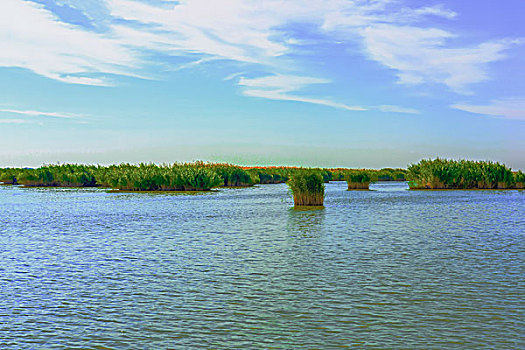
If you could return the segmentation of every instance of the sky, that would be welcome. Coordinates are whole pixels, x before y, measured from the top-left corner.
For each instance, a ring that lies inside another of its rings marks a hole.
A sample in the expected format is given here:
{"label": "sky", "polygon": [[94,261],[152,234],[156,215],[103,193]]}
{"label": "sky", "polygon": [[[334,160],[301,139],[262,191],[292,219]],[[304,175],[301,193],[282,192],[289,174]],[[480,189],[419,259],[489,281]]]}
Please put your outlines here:
{"label": "sky", "polygon": [[525,169],[525,33],[523,0],[438,0],[434,1],[410,0],[187,0],[0,0],[0,167],[31,166],[61,162],[104,164],[127,162],[168,162],[200,160],[251,165],[285,165],[339,167],[405,167],[424,158],[442,157],[501,161],[515,169]]}

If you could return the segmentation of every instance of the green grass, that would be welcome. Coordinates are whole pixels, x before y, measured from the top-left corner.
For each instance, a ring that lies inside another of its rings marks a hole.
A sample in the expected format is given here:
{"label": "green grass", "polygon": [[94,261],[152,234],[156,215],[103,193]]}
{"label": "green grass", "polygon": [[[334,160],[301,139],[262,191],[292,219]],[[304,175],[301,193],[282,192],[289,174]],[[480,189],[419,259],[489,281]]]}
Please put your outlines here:
{"label": "green grass", "polygon": [[348,173],[345,179],[348,185],[348,190],[368,190],[370,182],[374,182],[378,180],[378,176],[377,171],[370,171],[362,169],[363,170],[353,170]]}
{"label": "green grass", "polygon": [[397,169],[387,168],[383,168],[377,172],[378,181],[405,181],[406,179],[406,170],[398,168]]}
{"label": "green grass", "polygon": [[516,184],[515,187],[519,189],[524,189],[525,187],[525,173],[524,173],[520,170],[514,174],[514,179]]}
{"label": "green grass", "polygon": [[370,182],[408,179],[411,189],[468,189],[525,188],[525,174],[521,171],[513,173],[511,169],[499,163],[461,160],[457,161],[437,158],[433,160],[422,160],[418,163],[410,165],[409,170],[385,168],[380,170],[352,169],[339,168],[335,169],[289,167],[242,167],[230,164],[206,163],[202,162],[165,164],[159,165],[142,163],[137,165],[123,164],[106,166],[74,164],[46,165],[36,169],[24,168],[12,168],[0,169],[0,182],[7,184],[18,184],[28,186],[51,187],[103,187],[131,191],[204,191],[217,187],[244,187],[256,184],[268,184],[288,182],[294,186],[296,195],[301,196],[300,178],[312,173],[321,178],[321,182],[336,181],[347,181],[349,189],[368,189]]}
{"label": "green grass", "polygon": [[164,164],[159,166],[154,164],[141,164],[137,165],[123,164],[110,166],[101,173],[101,183],[106,186],[122,190],[135,191],[205,191],[223,184],[223,179],[207,164],[200,162],[194,163],[184,163]]}
{"label": "green grass", "polygon": [[295,206],[323,206],[324,200],[324,191],[325,189],[323,176],[317,171],[302,170],[300,171],[296,171],[287,183],[292,192]]}
{"label": "green grass", "polygon": [[290,174],[294,172],[293,168],[281,167],[256,167],[245,170],[255,179],[256,183],[265,184],[271,184],[284,183],[289,180]]}
{"label": "green grass", "polygon": [[185,191],[208,190],[221,184],[223,179],[207,164],[199,162],[196,163],[161,165],[147,164],[143,163],[138,165],[123,164],[106,167],[70,164],[45,166],[35,169],[3,169],[0,175],[0,181],[11,181],[16,178],[16,183],[27,186],[50,187],[92,187],[99,186],[132,191],[159,191],[174,190]]}
{"label": "green grass", "polygon": [[92,166],[70,164],[65,165],[49,165],[41,167],[37,169],[20,168],[4,169],[0,172],[0,181],[15,184],[22,184],[28,186],[53,187],[93,187],[97,185],[95,178],[95,174],[99,168]]}
{"label": "green grass", "polygon": [[505,189],[515,187],[516,181],[511,169],[502,164],[496,162],[486,161],[451,160],[438,158],[433,160],[421,160],[420,163],[409,165],[407,177],[411,189]]}
{"label": "green grass", "polygon": [[245,187],[250,186],[256,183],[256,179],[251,176],[246,170],[241,167],[230,164],[208,164],[208,167],[221,177],[224,187]]}

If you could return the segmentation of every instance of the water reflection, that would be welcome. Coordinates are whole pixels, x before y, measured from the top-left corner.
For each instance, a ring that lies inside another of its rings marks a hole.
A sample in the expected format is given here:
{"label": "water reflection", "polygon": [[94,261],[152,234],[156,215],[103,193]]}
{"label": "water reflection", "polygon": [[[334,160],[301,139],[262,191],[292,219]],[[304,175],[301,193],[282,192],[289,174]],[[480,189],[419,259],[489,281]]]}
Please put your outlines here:
{"label": "water reflection", "polygon": [[288,211],[288,216],[287,229],[289,233],[294,236],[298,235],[308,237],[318,236],[320,232],[321,232],[326,210],[324,207],[301,207],[297,208],[290,208]]}
{"label": "water reflection", "polygon": [[405,191],[409,190],[408,182],[404,181],[382,181],[370,184],[369,189],[370,191],[392,192]]}

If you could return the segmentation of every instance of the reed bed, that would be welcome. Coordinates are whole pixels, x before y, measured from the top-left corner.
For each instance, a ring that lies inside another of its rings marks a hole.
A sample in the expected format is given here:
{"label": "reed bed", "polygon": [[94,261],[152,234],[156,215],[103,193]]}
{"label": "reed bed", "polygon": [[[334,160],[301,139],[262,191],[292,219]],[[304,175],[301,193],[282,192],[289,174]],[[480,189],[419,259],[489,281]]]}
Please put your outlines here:
{"label": "reed bed", "polygon": [[158,165],[142,163],[138,165],[123,164],[110,166],[101,173],[101,183],[105,186],[115,188],[120,190],[137,191],[207,191],[222,184],[222,178],[206,164],[201,162],[194,163],[179,163]]}
{"label": "reed bed", "polygon": [[50,187],[96,187],[95,173],[101,168],[93,166],[70,164],[65,165],[49,165],[41,167],[37,169],[24,168],[2,169],[0,176],[0,181],[11,184],[21,184],[27,186]]}
{"label": "reed bed", "polygon": [[520,170],[514,174],[515,183],[515,187],[518,189],[525,189],[525,173],[524,173]]}
{"label": "reed bed", "polygon": [[433,160],[421,160],[420,163],[409,165],[407,177],[409,181],[409,185],[411,189],[504,189],[515,188],[517,182],[511,169],[502,164],[496,162],[486,161],[451,160],[438,158]]}
{"label": "reed bed", "polygon": [[271,184],[284,183],[289,180],[290,173],[294,172],[291,168],[283,167],[252,167],[245,170],[254,178],[257,183],[264,184]]}
{"label": "reed bed", "polygon": [[294,173],[293,175],[287,183],[292,192],[294,200],[294,204],[296,207],[305,206],[323,206],[324,202],[324,191],[325,189],[323,176],[317,171],[300,170]]}
{"label": "reed bed", "polygon": [[175,190],[184,191],[203,191],[219,186],[222,182],[221,177],[206,164],[201,162],[179,164],[181,163],[159,165],[142,163],[138,165],[124,164],[108,166],[109,167],[70,164],[60,165],[49,165],[34,169],[3,169],[0,176],[0,181],[28,186],[49,187],[94,187],[99,186],[131,191],[171,191]]}
{"label": "reed bed", "polygon": [[[339,168],[335,169],[288,167],[243,167],[230,164],[197,162],[165,164],[159,165],[143,163],[137,165],[123,164],[107,166],[72,164],[45,165],[37,169],[23,168],[12,168],[0,169],[0,183],[45,187],[104,187],[132,191],[204,191],[219,187],[245,187],[257,184],[271,184],[288,182],[292,189],[300,198],[305,193],[305,198],[309,198],[309,190],[300,190],[307,185],[306,175],[315,174],[315,178],[320,177],[322,182],[337,181],[347,181],[349,190],[367,190],[371,182],[401,180],[408,179],[411,189],[486,189],[525,188],[525,174],[521,171],[515,172],[500,163],[461,160],[457,161],[437,158],[433,160],[422,160],[418,163],[410,165],[409,170],[387,168],[376,170]],[[305,204],[311,200],[305,199]]]}
{"label": "reed bed", "polygon": [[207,166],[222,178],[224,188],[225,187],[247,187],[259,182],[257,178],[244,169],[242,167],[230,164],[208,164]]}
{"label": "reed bed", "polygon": [[389,168],[384,168],[376,172],[377,173],[378,181],[406,181],[406,175],[407,171],[405,169],[395,168],[397,169]]}
{"label": "reed bed", "polygon": [[332,176],[332,181],[346,181],[346,179],[352,170],[347,168],[333,168],[329,170],[331,172]]}
{"label": "reed bed", "polygon": [[377,172],[373,171],[361,170],[353,170],[347,174],[346,180],[348,186],[348,190],[368,190],[369,188],[370,182],[375,182],[378,178]]}

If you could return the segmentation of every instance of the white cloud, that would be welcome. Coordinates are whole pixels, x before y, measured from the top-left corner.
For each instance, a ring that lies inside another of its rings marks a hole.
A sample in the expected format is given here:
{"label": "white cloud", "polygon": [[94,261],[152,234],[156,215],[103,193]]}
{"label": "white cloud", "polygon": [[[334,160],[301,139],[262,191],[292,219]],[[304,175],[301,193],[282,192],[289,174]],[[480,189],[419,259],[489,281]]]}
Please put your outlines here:
{"label": "white cloud", "polygon": [[27,123],[27,120],[21,119],[0,119],[0,124],[22,124]]}
{"label": "white cloud", "polygon": [[487,64],[499,60],[504,57],[502,52],[512,46],[516,41],[508,41],[486,42],[473,47],[465,48],[451,48],[446,46],[447,40],[454,37],[452,33],[434,28],[427,29],[409,26],[397,26],[384,24],[368,27],[362,31],[367,50],[371,58],[398,72],[399,82],[404,84],[443,83],[455,92],[468,93],[468,86],[488,79]]}
{"label": "white cloud", "polygon": [[[345,45],[361,43],[368,57],[393,70],[402,84],[440,83],[457,92],[468,93],[469,85],[489,79],[488,64],[504,58],[503,51],[516,43],[508,40],[451,46],[452,33],[441,29],[425,26],[427,16],[438,16],[450,20],[456,17],[456,13],[442,6],[428,6],[416,8],[403,7],[403,1],[379,0],[310,0],[306,6],[303,0],[226,0],[220,1],[198,0],[164,1],[156,4],[127,0],[105,0],[107,14],[103,24],[94,22],[99,31],[91,31],[79,26],[65,23],[42,5],[32,2],[16,0],[1,0],[0,6],[0,66],[27,68],[38,74],[66,83],[109,86],[114,84],[107,76],[112,74],[145,77],[155,77],[154,70],[141,74],[149,65],[171,64],[170,69],[183,69],[220,59],[243,63],[242,70],[246,70],[246,64],[256,64],[259,70],[297,76],[307,75],[290,53],[295,53],[310,42],[294,35],[287,28],[293,24],[305,24],[322,35],[316,40],[337,41]],[[259,89],[246,90],[246,94],[322,104],[327,100],[290,95],[290,91],[274,87],[273,93]],[[80,11],[90,11],[86,16],[93,21],[102,21],[101,5],[93,6],[81,1],[63,1]],[[162,60],[155,53],[188,58],[194,62],[175,65]]]}
{"label": "white cloud", "polygon": [[515,98],[509,98],[496,100],[492,100],[490,104],[484,105],[460,104],[455,104],[451,106],[453,108],[477,114],[495,116],[502,117],[508,119],[521,120],[525,120],[525,97],[517,97]]}
{"label": "white cloud", "polygon": [[39,116],[57,118],[72,119],[81,118],[86,116],[79,114],[68,113],[52,112],[47,112],[31,110],[25,110],[11,109],[1,108],[0,113],[9,113],[27,116],[34,117],[41,117]]}
{"label": "white cloud", "polygon": [[249,78],[241,77],[238,84],[244,86],[251,88],[258,88],[288,91],[298,90],[312,84],[325,84],[330,82],[330,80],[312,77],[298,76],[277,74],[273,75],[255,78]]}
{"label": "white cloud", "polygon": [[409,18],[412,18],[416,20],[423,16],[432,15],[445,18],[450,20],[455,18],[459,15],[455,12],[438,5],[439,6],[429,6],[415,9],[405,10],[402,11],[402,14]]}
{"label": "white cloud", "polygon": [[330,82],[329,80],[311,77],[284,75],[275,75],[253,78],[240,77],[238,84],[247,88],[243,92],[246,96],[258,97],[275,100],[293,101],[317,104],[342,109],[353,111],[365,111],[366,107],[352,106],[342,103],[332,101],[328,99],[313,98],[295,95],[291,93],[304,88],[312,84],[325,84]]}
{"label": "white cloud", "polygon": [[377,107],[380,111],[388,113],[390,112],[394,113],[413,114],[418,114],[422,113],[419,110],[411,108],[393,105],[382,105]]}
{"label": "white cloud", "polygon": [[0,5],[0,66],[9,67],[20,67],[29,69],[36,73],[50,78],[69,83],[93,85],[110,85],[105,79],[84,75],[93,73],[130,74],[130,67],[137,65],[137,60],[130,50],[126,48],[114,39],[104,35],[90,32],[60,21],[50,12],[39,5],[32,2],[15,0],[1,0]]}

